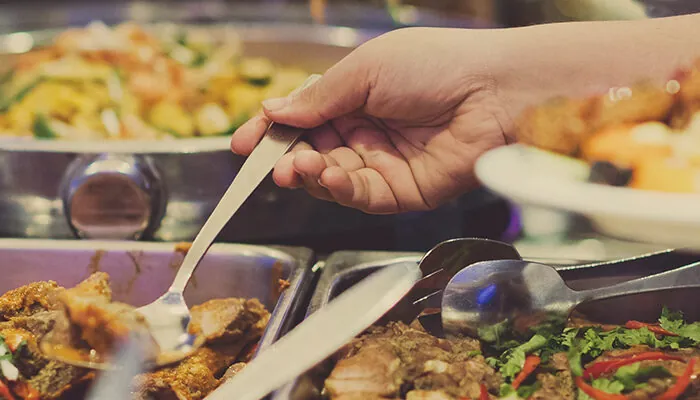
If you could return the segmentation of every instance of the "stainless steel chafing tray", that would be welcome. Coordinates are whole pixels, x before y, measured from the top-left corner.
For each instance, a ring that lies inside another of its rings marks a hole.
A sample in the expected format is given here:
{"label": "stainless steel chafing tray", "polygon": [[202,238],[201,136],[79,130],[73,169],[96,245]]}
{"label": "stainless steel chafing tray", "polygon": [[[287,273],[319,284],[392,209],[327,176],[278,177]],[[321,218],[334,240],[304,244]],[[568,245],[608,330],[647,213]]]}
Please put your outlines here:
{"label": "stainless steel chafing tray", "polygon": [[[115,300],[138,306],[150,303],[167,290],[184,255],[173,243],[167,243],[36,240],[6,239],[0,241],[0,293],[35,281],[54,280],[59,284],[68,287],[76,284],[95,271],[104,271],[110,275]],[[272,314],[269,324],[259,344],[259,349],[264,349],[292,328],[304,314],[312,279],[311,271],[312,253],[310,249],[287,247],[266,247],[230,244],[214,244],[204,258],[185,292],[185,298],[189,306],[195,305],[214,298],[235,297],[258,298]],[[289,286],[286,290],[280,291],[280,280],[288,280]]]}
{"label": "stainless steel chafing tray", "polygon": [[[0,236],[36,238],[71,238],[80,237],[115,240],[144,238],[162,241],[192,240],[243,163],[244,158],[235,156],[229,150],[230,137],[204,137],[162,141],[105,141],[13,140],[0,137],[0,163],[4,166],[0,178]],[[202,26],[181,25],[206,31],[215,37],[232,28],[242,40],[244,55],[266,57],[280,64],[297,66],[311,73],[321,73],[361,43],[379,33],[348,28],[279,23],[234,23]],[[357,215],[338,206],[318,201],[303,193],[278,189],[268,178],[245,205],[226,239],[232,241],[268,240],[273,237],[298,235],[312,220],[327,226],[335,220],[352,221],[347,215]],[[6,67],[14,55],[42,45],[58,34],[58,30],[0,34],[0,59]],[[284,204],[294,204],[294,213],[288,213]],[[157,25],[145,25],[149,29],[160,29]],[[335,213],[333,220],[321,216]]]}
{"label": "stainless steel chafing tray", "polygon": [[[417,253],[369,252],[336,252],[325,261],[307,311],[308,316],[348,288],[378,269],[395,262],[411,260],[419,261],[422,254]],[[664,305],[673,309],[683,311],[690,320],[700,319],[700,303],[687,300],[697,298],[700,290],[672,290],[624,297],[600,301],[580,306],[577,310],[582,312],[594,320],[606,323],[622,323],[631,319],[646,321],[656,321]],[[592,267],[588,265],[563,265],[568,263],[563,262],[557,268],[570,287],[580,290],[605,286],[659,272],[669,269],[668,265],[661,265],[642,261],[633,267],[621,267],[612,265]],[[272,395],[272,400],[298,400],[321,399],[324,380],[330,374],[333,364],[327,360]],[[679,254],[673,261],[675,267],[698,260],[700,256]]]}

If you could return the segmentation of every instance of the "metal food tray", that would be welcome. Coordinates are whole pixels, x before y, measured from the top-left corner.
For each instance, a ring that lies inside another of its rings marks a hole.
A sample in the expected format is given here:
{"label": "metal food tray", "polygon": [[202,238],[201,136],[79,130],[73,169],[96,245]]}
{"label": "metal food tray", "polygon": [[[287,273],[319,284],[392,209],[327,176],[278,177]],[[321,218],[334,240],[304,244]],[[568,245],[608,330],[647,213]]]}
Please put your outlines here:
{"label": "metal food tray", "polygon": [[[114,300],[137,306],[148,304],[157,298],[168,289],[184,256],[183,252],[177,250],[175,243],[37,240],[15,239],[0,239],[0,293],[36,281],[54,280],[60,285],[67,287],[75,285],[97,270],[109,273]],[[282,336],[303,318],[312,280],[311,265],[313,252],[307,248],[284,247],[268,247],[233,244],[214,244],[203,259],[185,291],[185,300],[190,307],[211,299],[229,297],[258,298],[272,314],[268,325],[259,344],[259,350],[265,348]],[[290,283],[286,290],[280,291],[280,279]]]}
{"label": "metal food tray", "polygon": [[[687,300],[697,298],[700,290],[688,289],[677,289],[671,291],[655,292],[592,302],[580,306],[577,310],[597,321],[604,323],[622,323],[631,319],[646,321],[655,321],[664,305],[672,309],[683,311],[688,319],[695,320],[700,319],[700,302]],[[420,260],[422,253],[368,252],[351,252],[345,251],[331,254],[325,262],[307,311],[307,316],[319,309],[335,297],[373,272],[383,267],[399,261]],[[571,288],[581,290],[606,286],[667,270],[699,260],[700,255],[684,254],[676,254],[670,261],[671,265],[661,265],[641,259],[634,267],[627,266],[605,265],[592,266],[593,264],[571,266],[564,262],[555,266]],[[272,395],[272,400],[305,400],[324,399],[321,393],[325,379],[329,375],[333,366],[330,360],[326,360],[291,383],[285,386]]]}

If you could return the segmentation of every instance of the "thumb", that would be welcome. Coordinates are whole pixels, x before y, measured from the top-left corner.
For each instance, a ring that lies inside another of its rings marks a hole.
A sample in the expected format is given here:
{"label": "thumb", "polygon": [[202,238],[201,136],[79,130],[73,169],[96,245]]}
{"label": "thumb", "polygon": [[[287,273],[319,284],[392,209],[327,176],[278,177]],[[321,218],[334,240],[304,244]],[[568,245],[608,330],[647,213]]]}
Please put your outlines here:
{"label": "thumb", "polygon": [[275,122],[307,129],[321,125],[327,121],[354,111],[360,108],[364,105],[369,93],[368,74],[364,73],[365,68],[356,68],[353,62],[346,58],[328,70],[323,76],[313,75],[298,89],[286,97],[269,99],[263,101],[264,112],[268,118]]}

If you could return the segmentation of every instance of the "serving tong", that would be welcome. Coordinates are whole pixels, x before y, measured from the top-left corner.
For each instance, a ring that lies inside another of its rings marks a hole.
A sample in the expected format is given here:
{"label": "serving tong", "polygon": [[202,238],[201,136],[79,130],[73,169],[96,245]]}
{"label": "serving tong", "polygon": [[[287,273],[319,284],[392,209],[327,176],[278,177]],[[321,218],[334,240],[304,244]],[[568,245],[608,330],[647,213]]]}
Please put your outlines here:
{"label": "serving tong", "polygon": [[[678,287],[695,287],[700,285],[700,265],[698,256],[669,249],[623,259],[570,266],[554,267],[539,263],[523,260],[513,247],[505,243],[475,239],[459,239],[439,244],[421,260],[421,271],[425,268],[424,277],[405,298],[401,308],[393,309],[385,320],[400,319],[407,323],[417,317],[422,326],[431,334],[442,338],[446,334],[475,334],[480,327],[496,324],[508,319],[535,323],[545,318],[566,318],[579,303],[643,292],[663,290]],[[566,286],[558,271],[584,274],[601,272],[649,269],[663,272],[594,290],[575,291]],[[468,257],[458,259],[457,254],[480,254],[484,259],[470,262]],[[490,251],[480,250],[486,246],[490,246]],[[431,252],[436,259],[430,260]],[[525,280],[529,285],[522,286]]]}

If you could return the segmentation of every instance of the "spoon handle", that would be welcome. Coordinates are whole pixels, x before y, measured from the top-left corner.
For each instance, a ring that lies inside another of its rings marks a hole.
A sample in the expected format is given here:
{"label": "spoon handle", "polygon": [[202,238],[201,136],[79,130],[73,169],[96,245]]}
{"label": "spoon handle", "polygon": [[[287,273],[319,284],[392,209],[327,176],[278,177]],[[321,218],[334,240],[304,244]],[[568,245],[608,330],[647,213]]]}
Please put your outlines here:
{"label": "spoon handle", "polygon": [[[182,292],[185,288],[200,261],[219,233],[244,202],[273,168],[277,162],[297,141],[304,130],[290,126],[272,123],[259,143],[244,163],[231,184],[195,238],[191,247],[188,251],[168,292]],[[295,92],[299,92],[314,83],[321,76],[312,74]]]}
{"label": "spoon handle", "polygon": [[682,267],[649,276],[628,281],[602,288],[578,292],[581,301],[592,301],[631,294],[687,287],[696,287],[700,286],[700,262],[696,262]]}

